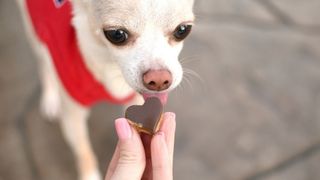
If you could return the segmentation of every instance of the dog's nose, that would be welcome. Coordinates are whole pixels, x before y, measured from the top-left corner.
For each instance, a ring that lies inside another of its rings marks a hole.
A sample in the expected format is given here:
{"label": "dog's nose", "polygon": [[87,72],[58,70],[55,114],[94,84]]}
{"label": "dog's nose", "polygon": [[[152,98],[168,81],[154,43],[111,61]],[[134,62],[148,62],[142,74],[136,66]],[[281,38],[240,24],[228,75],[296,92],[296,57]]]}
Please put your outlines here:
{"label": "dog's nose", "polygon": [[143,74],[143,83],[146,88],[150,90],[156,91],[160,91],[165,90],[169,88],[172,82],[172,77],[171,73],[167,70],[150,70]]}

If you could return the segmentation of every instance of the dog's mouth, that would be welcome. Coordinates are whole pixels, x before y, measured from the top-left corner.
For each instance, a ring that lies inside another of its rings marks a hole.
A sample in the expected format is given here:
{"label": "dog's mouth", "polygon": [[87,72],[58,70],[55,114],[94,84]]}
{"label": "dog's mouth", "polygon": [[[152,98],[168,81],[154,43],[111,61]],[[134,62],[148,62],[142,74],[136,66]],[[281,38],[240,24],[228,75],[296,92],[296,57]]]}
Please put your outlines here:
{"label": "dog's mouth", "polygon": [[168,92],[162,92],[158,93],[141,93],[141,94],[143,97],[145,101],[146,99],[152,97],[156,97],[160,100],[163,105],[166,105],[168,98]]}

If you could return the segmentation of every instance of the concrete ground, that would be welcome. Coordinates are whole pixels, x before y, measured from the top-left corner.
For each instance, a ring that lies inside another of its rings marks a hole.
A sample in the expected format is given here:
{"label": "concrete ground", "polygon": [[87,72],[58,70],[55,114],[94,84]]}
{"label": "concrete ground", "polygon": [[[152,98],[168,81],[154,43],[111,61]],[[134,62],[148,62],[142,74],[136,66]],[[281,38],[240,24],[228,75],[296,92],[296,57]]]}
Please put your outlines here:
{"label": "concrete ground", "polygon": [[[175,179],[253,180],[320,180],[320,11],[320,1],[316,0],[301,1],[295,0],[197,0],[196,5],[197,22],[192,34],[187,41],[181,56],[183,65],[187,69],[183,83],[171,96],[167,110],[177,112],[177,127],[174,172]],[[75,163],[71,153],[63,139],[57,123],[47,121],[39,112],[40,88],[35,58],[26,40],[18,11],[13,1],[3,0],[0,3],[0,147],[0,180],[15,180],[19,179],[30,180],[72,180],[76,179]],[[104,171],[113,151],[116,141],[112,120],[122,115],[120,107],[103,104],[94,107],[89,123],[93,145],[100,161],[101,170]]]}

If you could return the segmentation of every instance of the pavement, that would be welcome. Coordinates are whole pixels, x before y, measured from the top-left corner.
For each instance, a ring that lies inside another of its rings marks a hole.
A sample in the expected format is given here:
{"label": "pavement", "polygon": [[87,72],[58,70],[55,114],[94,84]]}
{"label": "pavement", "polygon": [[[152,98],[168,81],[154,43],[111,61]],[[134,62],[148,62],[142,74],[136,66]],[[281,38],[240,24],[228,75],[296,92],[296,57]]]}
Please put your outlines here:
{"label": "pavement", "polygon": [[[166,109],[177,113],[177,125],[174,167],[174,179],[243,180],[320,180],[320,13],[320,1],[316,0],[301,1],[295,0],[197,0],[195,7],[197,21],[181,55],[182,63],[186,70],[184,82],[172,95]],[[25,37],[20,16],[14,1],[2,0],[0,4],[0,140],[0,180],[54,180],[58,179],[75,180],[77,176],[73,156],[63,138],[57,122],[49,122],[39,111],[39,100],[41,92],[35,57]],[[101,171],[104,172],[112,154],[117,140],[113,126],[113,120],[122,115],[121,107],[106,104],[99,104],[94,107],[89,122],[90,135],[95,152],[99,158]]]}

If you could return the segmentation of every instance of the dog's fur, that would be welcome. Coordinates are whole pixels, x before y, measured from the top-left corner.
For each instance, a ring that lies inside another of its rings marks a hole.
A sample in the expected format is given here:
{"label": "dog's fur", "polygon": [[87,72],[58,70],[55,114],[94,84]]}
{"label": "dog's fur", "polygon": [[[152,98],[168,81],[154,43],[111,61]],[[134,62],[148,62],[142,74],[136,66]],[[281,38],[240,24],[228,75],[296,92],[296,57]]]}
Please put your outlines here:
{"label": "dog's fur", "polygon": [[[193,0],[72,0],[73,16],[72,23],[76,30],[78,43],[86,65],[97,80],[104,84],[106,89],[114,96],[121,99],[134,91],[139,92],[150,92],[144,86],[142,82],[142,77],[143,73],[151,69],[166,69],[172,74],[172,84],[167,91],[174,89],[181,81],[183,72],[180,64],[178,60],[178,56],[184,43],[175,41],[172,34],[178,25],[182,23],[192,24],[194,17],[192,10],[193,8]],[[59,80],[54,69],[50,55],[45,45],[37,38],[35,33],[30,24],[30,20],[27,14],[24,0],[17,0],[22,12],[29,38],[38,57],[40,66],[40,75],[43,89],[42,100],[42,109],[48,116],[59,118],[63,134],[75,155],[77,162],[81,180],[96,180],[101,179],[98,169],[97,162],[89,141],[86,122],[89,112],[89,110],[76,102],[66,93]],[[128,44],[121,46],[116,46],[110,43],[103,35],[103,28],[109,28],[120,27],[127,29],[133,36]],[[141,96],[137,95],[132,104],[138,104],[142,102]]]}

